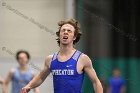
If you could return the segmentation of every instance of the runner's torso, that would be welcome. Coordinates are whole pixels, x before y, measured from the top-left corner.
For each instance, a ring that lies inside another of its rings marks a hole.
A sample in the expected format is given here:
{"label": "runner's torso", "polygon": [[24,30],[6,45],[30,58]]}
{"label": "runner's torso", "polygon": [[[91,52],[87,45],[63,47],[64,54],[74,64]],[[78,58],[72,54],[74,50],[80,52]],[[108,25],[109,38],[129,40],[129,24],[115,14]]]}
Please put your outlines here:
{"label": "runner's torso", "polygon": [[16,68],[14,72],[13,71],[12,85],[12,93],[20,93],[20,90],[31,81],[33,77],[32,72],[31,68],[30,70],[29,68],[26,72],[22,73],[21,72],[19,69],[20,68]]}
{"label": "runner's torso", "polygon": [[82,85],[84,76],[84,72],[80,74],[77,71],[77,63],[79,58],[82,53],[80,51],[76,50],[72,56],[71,57],[71,58],[64,62],[59,62],[58,57],[57,59],[58,53],[59,52],[54,53],[51,64],[50,65],[50,69],[53,75],[54,92],[55,93],[82,93]]}

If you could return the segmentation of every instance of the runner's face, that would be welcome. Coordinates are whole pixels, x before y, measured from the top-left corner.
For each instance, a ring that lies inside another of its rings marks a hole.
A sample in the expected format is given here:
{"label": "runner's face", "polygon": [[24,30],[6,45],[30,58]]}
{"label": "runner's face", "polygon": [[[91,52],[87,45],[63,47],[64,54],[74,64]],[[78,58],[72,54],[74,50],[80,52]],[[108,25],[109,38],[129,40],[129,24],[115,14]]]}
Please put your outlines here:
{"label": "runner's face", "polygon": [[69,24],[65,24],[61,27],[60,31],[60,35],[59,36],[60,40],[60,44],[64,45],[73,44],[73,42],[75,39],[74,32],[75,30],[73,26]]}
{"label": "runner's face", "polygon": [[24,53],[20,53],[18,57],[18,62],[20,66],[25,66],[27,64],[28,60],[27,55]]}
{"label": "runner's face", "polygon": [[114,69],[113,74],[115,77],[119,77],[120,75],[120,71],[119,70],[115,70]]}

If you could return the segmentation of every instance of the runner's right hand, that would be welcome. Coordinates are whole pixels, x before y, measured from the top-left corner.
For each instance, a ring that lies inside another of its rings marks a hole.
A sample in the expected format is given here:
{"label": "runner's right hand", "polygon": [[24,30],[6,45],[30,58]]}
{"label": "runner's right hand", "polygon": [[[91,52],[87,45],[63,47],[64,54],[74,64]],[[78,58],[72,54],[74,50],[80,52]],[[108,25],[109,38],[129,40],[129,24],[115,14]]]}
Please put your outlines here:
{"label": "runner's right hand", "polygon": [[30,87],[26,87],[26,86],[22,88],[20,92],[21,93],[28,93],[30,91]]}

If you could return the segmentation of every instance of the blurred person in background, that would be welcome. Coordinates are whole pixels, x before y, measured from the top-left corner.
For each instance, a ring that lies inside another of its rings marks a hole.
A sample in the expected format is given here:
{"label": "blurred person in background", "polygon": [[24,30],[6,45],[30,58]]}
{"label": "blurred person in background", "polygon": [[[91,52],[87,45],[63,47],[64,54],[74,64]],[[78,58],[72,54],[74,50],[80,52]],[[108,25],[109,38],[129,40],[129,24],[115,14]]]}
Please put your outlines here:
{"label": "blurred person in background", "polygon": [[90,78],[93,85],[93,87],[95,91],[95,93],[103,93],[103,89],[101,84],[92,65],[92,62],[88,56],[83,53],[79,51],[74,48],[75,43],[76,43],[80,40],[80,36],[81,36],[79,24],[76,20],[72,19],[71,19],[67,21],[61,21],[58,23],[59,27],[59,29],[56,33],[58,37],[57,41],[60,48],[60,50],[59,51],[54,53],[54,55],[50,55],[46,58],[44,66],[44,68],[40,73],[40,74],[35,77],[30,83],[23,88],[22,87],[21,93],[26,93],[31,89],[41,85],[48,75],[49,75],[51,71],[53,75],[54,93],[82,93],[82,86],[84,77],[84,73],[87,73]]}
{"label": "blurred person in background", "polygon": [[[4,87],[3,85],[4,81],[2,77],[0,75],[0,84],[2,84],[2,92]],[[2,93],[4,93],[3,91]]]}
{"label": "blurred person in background", "polygon": [[[28,62],[29,62],[30,56],[28,52],[23,50],[19,51],[16,53],[16,58],[18,62],[19,66],[15,68],[11,69],[5,81],[4,82],[4,93],[7,93],[7,86],[10,81],[12,81],[12,89],[11,93],[20,93],[20,90],[32,80],[35,75],[35,74],[32,70],[32,69],[27,66]],[[40,93],[38,88],[35,88],[34,91],[34,93]]]}
{"label": "blurred person in background", "polygon": [[109,80],[109,84],[108,93],[125,93],[126,89],[125,85],[125,81],[120,75],[120,70],[117,68],[116,67],[113,71],[113,75]]}

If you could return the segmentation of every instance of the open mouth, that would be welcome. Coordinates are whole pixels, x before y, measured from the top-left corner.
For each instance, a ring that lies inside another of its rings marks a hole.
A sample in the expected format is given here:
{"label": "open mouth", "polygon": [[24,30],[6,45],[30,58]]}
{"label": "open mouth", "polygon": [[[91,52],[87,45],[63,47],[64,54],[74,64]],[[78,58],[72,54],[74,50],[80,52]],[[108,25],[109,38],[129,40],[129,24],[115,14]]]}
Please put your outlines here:
{"label": "open mouth", "polygon": [[63,36],[63,39],[67,40],[68,38],[68,36]]}

